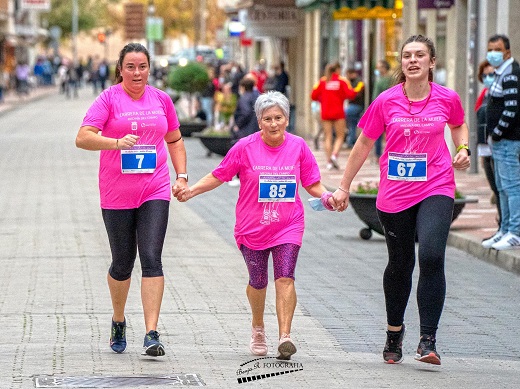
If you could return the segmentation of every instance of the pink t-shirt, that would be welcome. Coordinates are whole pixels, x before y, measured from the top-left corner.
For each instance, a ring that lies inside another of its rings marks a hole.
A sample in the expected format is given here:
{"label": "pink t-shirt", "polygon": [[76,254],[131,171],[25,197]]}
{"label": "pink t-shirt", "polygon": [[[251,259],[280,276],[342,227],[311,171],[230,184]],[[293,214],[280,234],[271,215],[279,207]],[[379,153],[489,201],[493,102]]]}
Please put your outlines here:
{"label": "pink t-shirt", "polygon": [[380,159],[380,182],[376,205],[383,212],[394,213],[402,211],[433,195],[443,195],[454,198],[455,186],[452,158],[444,137],[445,124],[457,126],[464,124],[464,111],[459,96],[452,90],[431,82],[431,98],[412,103],[411,110],[402,89],[401,83],[381,93],[369,107],[359,122],[359,127],[363,129],[363,134],[369,138],[376,139],[386,130],[386,147]]}
{"label": "pink t-shirt", "polygon": [[309,186],[321,180],[320,172],[315,158],[305,141],[301,138],[286,132],[283,144],[277,147],[269,147],[261,138],[261,133],[257,132],[240,140],[229,152],[212,174],[221,181],[230,181],[238,172],[241,184],[236,209],[235,239],[239,248],[243,244],[252,250],[263,250],[280,244],[291,243],[301,246],[304,229],[304,211],[302,202],[298,194],[298,188]]}
{"label": "pink t-shirt", "polygon": [[154,173],[122,173],[121,150],[101,150],[100,155],[99,184],[101,203],[101,209],[130,209],[137,208],[145,202],[151,200],[170,200],[170,180],[167,162],[168,154],[165,144],[164,137],[167,132],[179,130],[179,123],[172,100],[165,92],[147,85],[144,94],[139,100],[135,101],[123,90],[121,84],[117,84],[105,90],[98,96],[87,112],[81,126],[92,126],[101,130],[103,135],[112,138],[121,138],[130,133],[140,136],[137,145],[153,145],[156,149],[156,167]]}

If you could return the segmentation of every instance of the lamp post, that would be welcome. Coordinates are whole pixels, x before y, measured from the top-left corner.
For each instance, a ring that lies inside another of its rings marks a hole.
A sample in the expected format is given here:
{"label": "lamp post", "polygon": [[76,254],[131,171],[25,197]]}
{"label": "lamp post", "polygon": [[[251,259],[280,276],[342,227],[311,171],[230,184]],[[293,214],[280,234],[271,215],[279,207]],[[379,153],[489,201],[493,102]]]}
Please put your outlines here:
{"label": "lamp post", "polygon": [[[148,36],[148,49],[150,57],[150,66],[152,67],[154,59],[155,53],[155,46],[154,37],[152,36]],[[154,16],[156,10],[155,5],[153,0],[149,0],[148,3],[148,19],[147,23],[150,25],[153,21]]]}
{"label": "lamp post", "polygon": [[72,45],[73,57],[73,61],[74,67],[77,63],[78,55],[77,50],[77,46],[78,24],[78,0],[73,0],[72,7]]}

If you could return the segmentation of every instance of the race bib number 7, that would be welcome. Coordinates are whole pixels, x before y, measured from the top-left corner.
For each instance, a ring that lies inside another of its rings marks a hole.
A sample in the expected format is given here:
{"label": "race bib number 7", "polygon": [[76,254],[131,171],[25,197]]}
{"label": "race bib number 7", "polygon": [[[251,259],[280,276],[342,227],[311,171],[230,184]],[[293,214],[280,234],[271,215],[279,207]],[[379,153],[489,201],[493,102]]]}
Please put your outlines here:
{"label": "race bib number 7", "polygon": [[427,154],[415,154],[397,153],[389,152],[388,157],[388,172],[387,177],[389,180],[412,181],[427,181]]}
{"label": "race bib number 7", "polygon": [[134,145],[131,149],[125,150],[121,150],[121,167],[122,173],[128,174],[145,173],[152,173],[155,171],[157,160],[156,145]]}
{"label": "race bib number 7", "polygon": [[295,202],[296,186],[296,176],[294,175],[281,176],[261,175],[259,177],[259,195],[258,202]]}

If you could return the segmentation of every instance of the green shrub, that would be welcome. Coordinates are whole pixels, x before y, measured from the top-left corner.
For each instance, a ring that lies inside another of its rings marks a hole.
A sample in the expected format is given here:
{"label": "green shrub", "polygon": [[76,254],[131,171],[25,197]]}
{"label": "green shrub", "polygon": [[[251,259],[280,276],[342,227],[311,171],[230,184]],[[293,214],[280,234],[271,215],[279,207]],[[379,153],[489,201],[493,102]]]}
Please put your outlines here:
{"label": "green shrub", "polygon": [[196,62],[191,62],[184,66],[173,67],[168,75],[168,85],[174,90],[180,92],[186,92],[190,94],[203,91],[209,83],[209,78],[206,66]]}

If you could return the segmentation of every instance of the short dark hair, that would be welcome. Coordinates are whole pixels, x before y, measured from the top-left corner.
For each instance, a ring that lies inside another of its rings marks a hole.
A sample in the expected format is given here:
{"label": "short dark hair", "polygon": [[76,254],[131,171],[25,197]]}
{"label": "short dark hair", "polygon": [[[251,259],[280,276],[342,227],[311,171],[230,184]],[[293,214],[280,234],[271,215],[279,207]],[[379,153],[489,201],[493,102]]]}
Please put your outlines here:
{"label": "short dark hair", "polygon": [[506,50],[510,50],[510,43],[509,39],[506,35],[500,34],[495,34],[488,39],[488,43],[495,42],[502,40],[504,44],[504,46]]}
{"label": "short dark hair", "polygon": [[379,59],[379,63],[388,71],[390,70],[390,65],[388,61],[384,59],[380,60]]}
{"label": "short dark hair", "polygon": [[239,83],[239,85],[243,87],[245,91],[249,91],[247,92],[253,91],[255,85],[255,81],[252,79],[248,77],[244,77]]}

